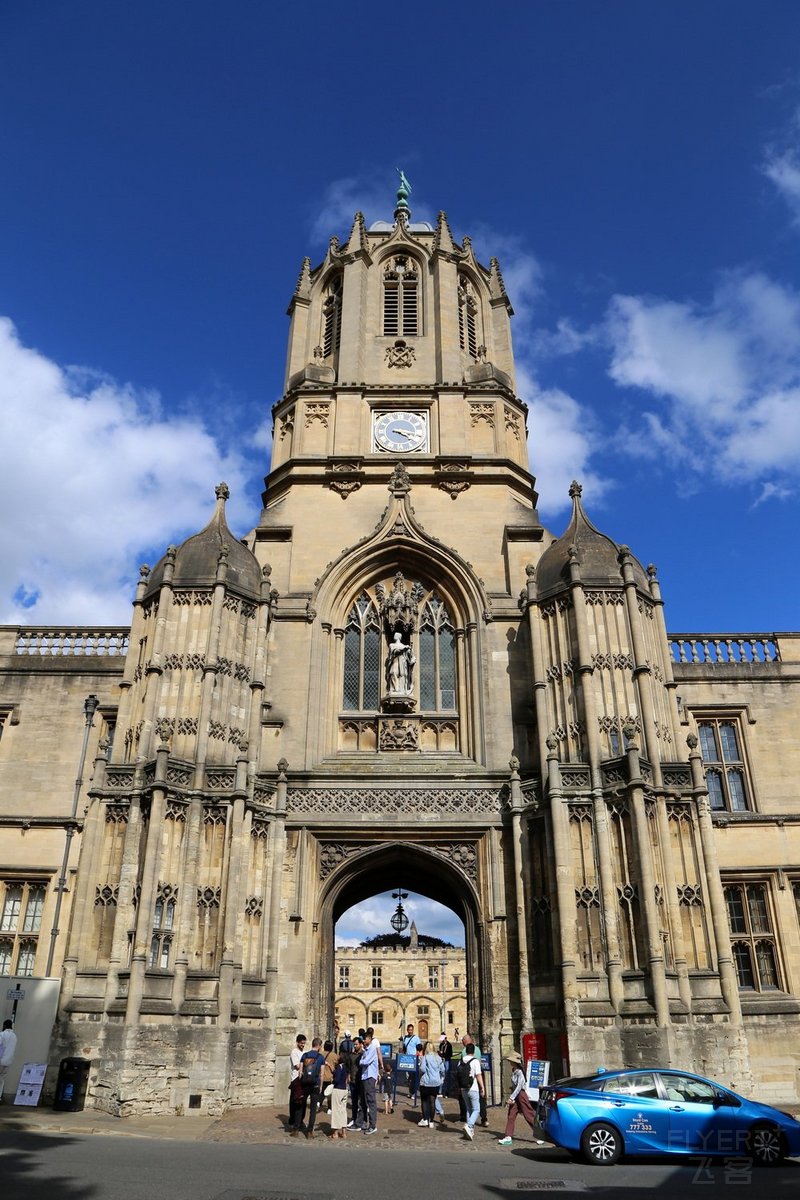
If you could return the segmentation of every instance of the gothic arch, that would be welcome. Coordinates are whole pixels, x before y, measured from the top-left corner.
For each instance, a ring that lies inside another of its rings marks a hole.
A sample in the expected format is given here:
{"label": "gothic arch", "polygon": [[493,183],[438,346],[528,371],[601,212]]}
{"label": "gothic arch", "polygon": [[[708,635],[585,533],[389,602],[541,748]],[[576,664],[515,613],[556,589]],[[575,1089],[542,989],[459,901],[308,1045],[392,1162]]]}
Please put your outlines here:
{"label": "gothic arch", "polygon": [[475,884],[460,867],[421,842],[389,840],[366,846],[363,852],[347,855],[320,885],[317,906],[321,939],[317,963],[318,977],[313,981],[312,995],[318,997],[320,1009],[315,1015],[320,1028],[332,1027],[336,987],[334,934],[336,921],[351,906],[391,888],[394,881],[446,906],[463,922],[466,954],[468,1028],[479,1030],[481,1015],[492,1011],[490,973],[485,967],[488,957],[480,900]]}
{"label": "gothic arch", "polygon": [[[442,543],[428,537],[415,519],[407,497],[394,496],[378,529],[330,563],[317,584],[308,608],[315,625],[312,634],[312,660],[318,673],[311,692],[316,704],[310,727],[317,732],[313,751],[317,760],[353,748],[341,725],[344,660],[344,632],[350,610],[360,593],[380,581],[390,581],[399,570],[408,582],[418,580],[434,588],[447,607],[454,630],[456,662],[457,717],[451,733],[447,733],[447,748],[457,745],[457,753],[479,762],[485,761],[482,708],[484,639],[481,630],[490,616],[489,602],[482,584],[470,565]],[[356,750],[375,749],[378,744],[373,736]]]}

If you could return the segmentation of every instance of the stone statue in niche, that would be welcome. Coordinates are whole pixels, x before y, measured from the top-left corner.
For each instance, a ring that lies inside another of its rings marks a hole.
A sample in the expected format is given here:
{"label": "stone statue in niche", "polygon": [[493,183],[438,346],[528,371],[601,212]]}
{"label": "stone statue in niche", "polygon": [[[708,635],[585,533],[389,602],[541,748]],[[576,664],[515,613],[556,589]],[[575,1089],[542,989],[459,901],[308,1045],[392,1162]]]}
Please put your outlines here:
{"label": "stone statue in niche", "polygon": [[416,703],[413,693],[414,685],[414,669],[416,661],[413,649],[413,639],[416,627],[419,604],[426,592],[418,581],[407,588],[403,572],[397,571],[390,590],[380,583],[376,584],[376,589],[387,647],[387,652],[384,664],[385,678],[385,689],[382,699],[383,710],[408,713],[414,710]]}
{"label": "stone statue in niche", "polygon": [[410,643],[404,642],[402,633],[398,628],[395,632],[389,647],[385,665],[386,682],[387,692],[390,697],[396,696],[405,697],[411,694],[413,679],[413,668],[416,661]]}

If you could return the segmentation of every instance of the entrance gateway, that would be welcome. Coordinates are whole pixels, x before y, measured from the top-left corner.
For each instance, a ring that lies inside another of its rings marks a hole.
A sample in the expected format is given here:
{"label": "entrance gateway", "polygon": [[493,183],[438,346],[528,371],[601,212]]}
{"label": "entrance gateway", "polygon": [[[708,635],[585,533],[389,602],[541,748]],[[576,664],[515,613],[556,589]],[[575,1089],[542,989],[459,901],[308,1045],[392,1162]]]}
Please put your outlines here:
{"label": "entrance gateway", "polygon": [[498,260],[480,264],[468,238],[457,245],[443,213],[435,226],[413,221],[401,185],[393,220],[367,227],[358,213],[344,246],[334,237],[321,264],[304,260],[293,298],[284,394],[274,408],[273,454],[258,525],[241,541],[227,527],[224,484],[208,526],[141,572],[120,691],[113,748],[95,761],[74,898],[54,1059],[78,1053],[93,1060],[89,1102],[118,1114],[282,1102],[294,1035],[333,1027],[334,922],[347,906],[397,881],[453,907],[465,924],[470,1029],[497,1061],[535,1032],[558,1073],[635,1060],[747,1072],[747,1053],[699,752],[686,746],[656,575],[592,525],[573,484],[571,521],[558,540],[540,524],[528,461],[526,406],[516,393],[508,301]]}

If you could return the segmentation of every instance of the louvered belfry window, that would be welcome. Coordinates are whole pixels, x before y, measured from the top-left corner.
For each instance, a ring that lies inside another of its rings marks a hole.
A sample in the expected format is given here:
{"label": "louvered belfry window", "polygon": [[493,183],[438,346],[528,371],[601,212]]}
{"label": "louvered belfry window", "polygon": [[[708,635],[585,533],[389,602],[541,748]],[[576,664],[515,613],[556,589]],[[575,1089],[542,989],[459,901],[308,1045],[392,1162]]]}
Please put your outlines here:
{"label": "louvered belfry window", "polygon": [[342,274],[335,274],[328,285],[326,298],[323,304],[323,316],[322,347],[324,359],[335,358],[338,353],[341,337],[342,305]]}
{"label": "louvered belfry window", "polygon": [[460,275],[458,283],[459,338],[461,350],[467,352],[473,360],[478,358],[478,306],[473,287],[469,279],[464,275]]}
{"label": "louvered belfry window", "polygon": [[384,296],[383,333],[387,336],[413,336],[419,334],[419,301],[418,297],[419,277],[417,266],[412,259],[406,256],[395,256],[384,271]]}

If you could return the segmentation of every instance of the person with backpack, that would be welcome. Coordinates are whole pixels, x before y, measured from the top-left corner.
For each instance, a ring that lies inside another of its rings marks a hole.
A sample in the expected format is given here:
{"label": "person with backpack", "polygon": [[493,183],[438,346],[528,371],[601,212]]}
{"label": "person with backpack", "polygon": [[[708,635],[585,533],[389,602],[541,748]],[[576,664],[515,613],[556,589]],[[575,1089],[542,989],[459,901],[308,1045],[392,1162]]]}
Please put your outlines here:
{"label": "person with backpack", "polygon": [[321,1075],[325,1060],[324,1056],[321,1052],[322,1038],[316,1037],[312,1039],[311,1048],[302,1055],[299,1066],[299,1077],[303,1092],[303,1097],[297,1113],[295,1126],[290,1136],[297,1136],[301,1130],[308,1107],[309,1117],[306,1133],[307,1140],[313,1138],[317,1109],[320,1097]]}
{"label": "person with backpack", "polygon": [[480,1097],[485,1094],[480,1056],[476,1051],[475,1043],[469,1042],[456,1066],[456,1074],[466,1112],[466,1120],[464,1124],[464,1136],[471,1141],[474,1136],[474,1127],[480,1114]]}
{"label": "person with backpack", "polygon": [[[488,1120],[486,1094],[485,1089],[479,1094],[480,1124],[484,1126],[488,1125]],[[461,1088],[456,1084],[460,1113],[460,1120],[463,1124],[467,1118],[467,1113]],[[475,1039],[469,1033],[465,1033],[461,1038],[462,1046],[466,1047],[469,1043],[474,1043]],[[476,1045],[475,1052],[479,1061],[482,1056],[482,1052],[479,1046]]]}

